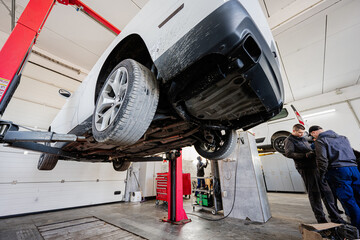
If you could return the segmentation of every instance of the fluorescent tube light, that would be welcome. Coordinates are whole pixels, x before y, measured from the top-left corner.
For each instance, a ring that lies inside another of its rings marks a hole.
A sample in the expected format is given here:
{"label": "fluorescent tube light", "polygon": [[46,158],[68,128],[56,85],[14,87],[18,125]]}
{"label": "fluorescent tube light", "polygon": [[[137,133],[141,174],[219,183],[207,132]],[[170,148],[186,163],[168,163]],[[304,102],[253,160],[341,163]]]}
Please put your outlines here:
{"label": "fluorescent tube light", "polygon": [[303,115],[303,118],[307,118],[321,115],[337,111],[334,109],[330,109],[328,110],[327,110],[319,112],[306,115]]}

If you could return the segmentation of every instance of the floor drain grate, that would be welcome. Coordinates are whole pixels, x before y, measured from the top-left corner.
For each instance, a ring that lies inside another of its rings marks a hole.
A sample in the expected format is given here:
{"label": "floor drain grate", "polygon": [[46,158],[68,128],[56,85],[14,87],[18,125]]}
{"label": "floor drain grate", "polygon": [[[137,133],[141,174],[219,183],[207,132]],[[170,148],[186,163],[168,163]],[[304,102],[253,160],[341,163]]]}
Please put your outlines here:
{"label": "floor drain grate", "polygon": [[95,217],[88,217],[84,218],[67,221],[61,222],[46,225],[38,226],[38,229],[40,233],[45,240],[68,239],[74,239],[78,240],[83,239],[92,239],[96,240],[101,239],[138,239],[144,239],[144,238],[113,225],[99,219]]}

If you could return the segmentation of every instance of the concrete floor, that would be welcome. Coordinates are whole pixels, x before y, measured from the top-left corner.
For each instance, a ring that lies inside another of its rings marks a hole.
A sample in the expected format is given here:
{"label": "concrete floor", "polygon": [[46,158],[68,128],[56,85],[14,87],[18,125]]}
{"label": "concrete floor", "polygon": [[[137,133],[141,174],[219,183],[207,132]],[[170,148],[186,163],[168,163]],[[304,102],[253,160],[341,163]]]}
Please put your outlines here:
{"label": "concrete floor", "polygon": [[[167,215],[167,207],[164,203],[156,206],[154,200],[148,201],[141,203],[121,203],[109,204],[36,214],[17,217],[6,218],[0,219],[0,239],[43,239],[39,233],[37,227],[43,225],[87,217],[93,216],[102,220],[146,238],[151,239],[255,239],[301,239],[301,235],[299,231],[299,223],[303,222],[308,223],[315,223],[315,219],[313,216],[306,194],[269,193],[268,196],[271,208],[272,218],[265,224],[229,218],[219,221],[208,221],[193,215],[187,215],[193,222],[183,225],[174,225],[162,222],[159,220]],[[184,208],[187,213],[192,213],[209,218],[216,218],[221,215],[214,216],[210,213],[206,211],[200,210],[193,212],[190,200],[184,200]]]}

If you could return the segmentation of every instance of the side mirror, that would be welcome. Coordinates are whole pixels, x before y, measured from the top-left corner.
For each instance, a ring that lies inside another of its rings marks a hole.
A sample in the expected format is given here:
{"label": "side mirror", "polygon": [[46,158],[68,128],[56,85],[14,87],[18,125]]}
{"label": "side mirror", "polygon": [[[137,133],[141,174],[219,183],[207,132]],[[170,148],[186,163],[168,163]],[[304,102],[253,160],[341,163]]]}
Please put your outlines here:
{"label": "side mirror", "polygon": [[62,96],[66,98],[69,98],[71,95],[72,94],[68,91],[64,89],[59,89],[58,93]]}

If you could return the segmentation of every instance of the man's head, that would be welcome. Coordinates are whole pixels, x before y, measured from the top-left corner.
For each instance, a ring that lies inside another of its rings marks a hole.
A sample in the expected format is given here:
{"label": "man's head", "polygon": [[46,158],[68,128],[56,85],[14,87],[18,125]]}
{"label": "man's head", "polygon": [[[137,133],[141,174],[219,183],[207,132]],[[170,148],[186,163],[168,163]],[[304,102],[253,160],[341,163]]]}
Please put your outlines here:
{"label": "man's head", "polygon": [[293,126],[293,130],[292,135],[296,136],[297,137],[303,137],[305,131],[305,127],[301,124],[296,124]]}
{"label": "man's head", "polygon": [[197,159],[200,163],[202,160],[203,159],[199,156],[198,155]]}
{"label": "man's head", "polygon": [[320,133],[324,132],[324,131],[320,126],[314,125],[315,126],[311,126],[309,129],[309,134],[316,139],[317,139]]}

